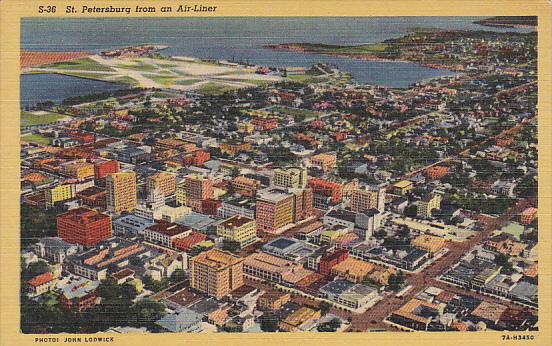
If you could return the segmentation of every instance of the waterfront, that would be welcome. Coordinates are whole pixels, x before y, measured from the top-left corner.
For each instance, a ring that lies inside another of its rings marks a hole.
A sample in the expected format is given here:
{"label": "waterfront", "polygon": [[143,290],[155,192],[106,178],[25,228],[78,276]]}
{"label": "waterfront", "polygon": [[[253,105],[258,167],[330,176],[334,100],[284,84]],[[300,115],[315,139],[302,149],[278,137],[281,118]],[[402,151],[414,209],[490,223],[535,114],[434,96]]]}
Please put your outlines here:
{"label": "waterfront", "polygon": [[[479,17],[426,17],[360,18],[351,17],[347,18],[246,18],[177,18],[155,19],[134,18],[116,19],[23,19],[21,26],[21,48],[27,50],[60,51],[85,51],[98,52],[108,49],[146,43],[158,44],[170,46],[162,54],[191,56],[203,59],[243,60],[260,65],[279,66],[309,66],[318,62],[334,64],[342,71],[351,73],[354,79],[360,83],[402,88],[418,81],[440,76],[451,75],[452,71],[423,67],[412,63],[394,62],[364,61],[312,54],[305,54],[267,49],[264,45],[292,42],[308,42],[345,45],[375,43],[403,35],[416,28],[424,27],[461,30],[507,31],[526,32],[532,29],[519,29],[486,27],[471,23]],[[58,83],[58,77],[33,75],[22,78],[22,98],[34,102],[80,95],[86,87],[77,86],[79,79],[70,79],[72,86],[63,88],[63,92],[46,86]],[[92,83],[98,89],[101,84],[110,89],[112,85]]]}

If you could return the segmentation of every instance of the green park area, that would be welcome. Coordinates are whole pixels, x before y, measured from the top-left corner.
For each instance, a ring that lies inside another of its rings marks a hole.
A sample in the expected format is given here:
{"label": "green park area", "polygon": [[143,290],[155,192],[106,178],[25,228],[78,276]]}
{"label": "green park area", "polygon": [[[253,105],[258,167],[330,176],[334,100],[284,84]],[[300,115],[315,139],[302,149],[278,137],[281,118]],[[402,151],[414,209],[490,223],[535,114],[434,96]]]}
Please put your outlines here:
{"label": "green park area", "polygon": [[70,70],[93,71],[115,71],[107,66],[101,64],[89,58],[82,58],[84,59],[79,59],[52,64],[43,66],[43,68],[52,68]]}
{"label": "green park area", "polygon": [[47,112],[30,112],[23,111],[21,114],[20,123],[21,127],[27,127],[31,126],[44,125],[56,122],[65,117],[65,116],[57,113]]}
{"label": "green park area", "polygon": [[235,88],[230,86],[217,83],[208,82],[203,84],[196,90],[199,93],[206,95],[219,95],[224,93],[227,92],[235,90]]}
{"label": "green park area", "polygon": [[21,137],[21,140],[28,142],[39,144],[43,144],[45,145],[49,144],[49,138],[39,134],[30,134]]}

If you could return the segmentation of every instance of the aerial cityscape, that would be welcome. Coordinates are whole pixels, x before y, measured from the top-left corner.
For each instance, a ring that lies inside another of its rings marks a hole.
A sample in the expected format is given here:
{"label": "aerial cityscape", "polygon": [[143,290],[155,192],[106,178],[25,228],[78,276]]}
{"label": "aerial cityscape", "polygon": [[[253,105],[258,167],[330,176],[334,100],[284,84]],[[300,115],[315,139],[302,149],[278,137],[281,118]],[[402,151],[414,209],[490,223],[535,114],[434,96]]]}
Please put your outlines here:
{"label": "aerial cityscape", "polygon": [[536,17],[227,18],[23,19],[21,23],[21,199],[21,322],[21,333],[188,333],[478,331],[538,331],[537,26]]}

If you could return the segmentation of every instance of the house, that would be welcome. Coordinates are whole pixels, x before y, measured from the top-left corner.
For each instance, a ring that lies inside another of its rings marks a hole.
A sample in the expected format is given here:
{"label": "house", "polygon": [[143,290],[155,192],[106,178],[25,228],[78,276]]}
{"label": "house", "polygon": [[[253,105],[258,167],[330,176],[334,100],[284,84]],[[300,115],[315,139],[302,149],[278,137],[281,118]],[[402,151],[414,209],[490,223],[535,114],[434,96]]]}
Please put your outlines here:
{"label": "house", "polygon": [[195,312],[186,308],[182,308],[178,313],[172,314],[167,315],[160,319],[155,322],[157,325],[170,332],[177,333],[196,333],[202,331],[201,320],[202,322],[202,316]]}

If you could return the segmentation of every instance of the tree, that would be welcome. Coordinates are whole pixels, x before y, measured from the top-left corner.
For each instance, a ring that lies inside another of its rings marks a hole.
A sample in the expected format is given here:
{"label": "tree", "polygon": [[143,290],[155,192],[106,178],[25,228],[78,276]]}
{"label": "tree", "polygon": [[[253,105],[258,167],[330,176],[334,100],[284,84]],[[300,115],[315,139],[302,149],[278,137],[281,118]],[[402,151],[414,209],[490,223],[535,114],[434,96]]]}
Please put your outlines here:
{"label": "tree", "polygon": [[404,212],[405,216],[412,217],[416,217],[417,213],[417,206],[414,204],[412,204],[406,208]]}
{"label": "tree", "polygon": [[162,318],[165,314],[165,306],[161,303],[147,299],[143,299],[136,303],[131,309],[131,314],[134,320],[134,324],[138,327],[142,326],[146,326]]}
{"label": "tree", "polygon": [[22,281],[26,281],[33,278],[37,276],[45,273],[51,270],[50,267],[47,262],[40,260],[39,261],[29,264],[29,265],[22,273]]}
{"label": "tree", "polygon": [[260,322],[260,326],[262,331],[267,332],[276,332],[278,329],[278,320],[277,316],[273,313],[266,313],[261,317]]}
{"label": "tree", "polygon": [[321,311],[321,315],[323,316],[327,314],[330,310],[332,305],[325,301],[322,301],[319,306],[319,307]]}
{"label": "tree", "polygon": [[170,278],[170,282],[173,284],[184,281],[187,277],[186,273],[184,270],[180,269],[176,269],[172,274]]}
{"label": "tree", "polygon": [[241,246],[239,242],[235,241],[227,240],[225,240],[224,239],[222,248],[223,250],[233,252],[233,253],[238,252],[241,250]]}
{"label": "tree", "polygon": [[402,271],[400,271],[396,274],[394,274],[390,276],[388,281],[389,285],[389,288],[394,291],[401,289],[405,282],[405,277]]}

